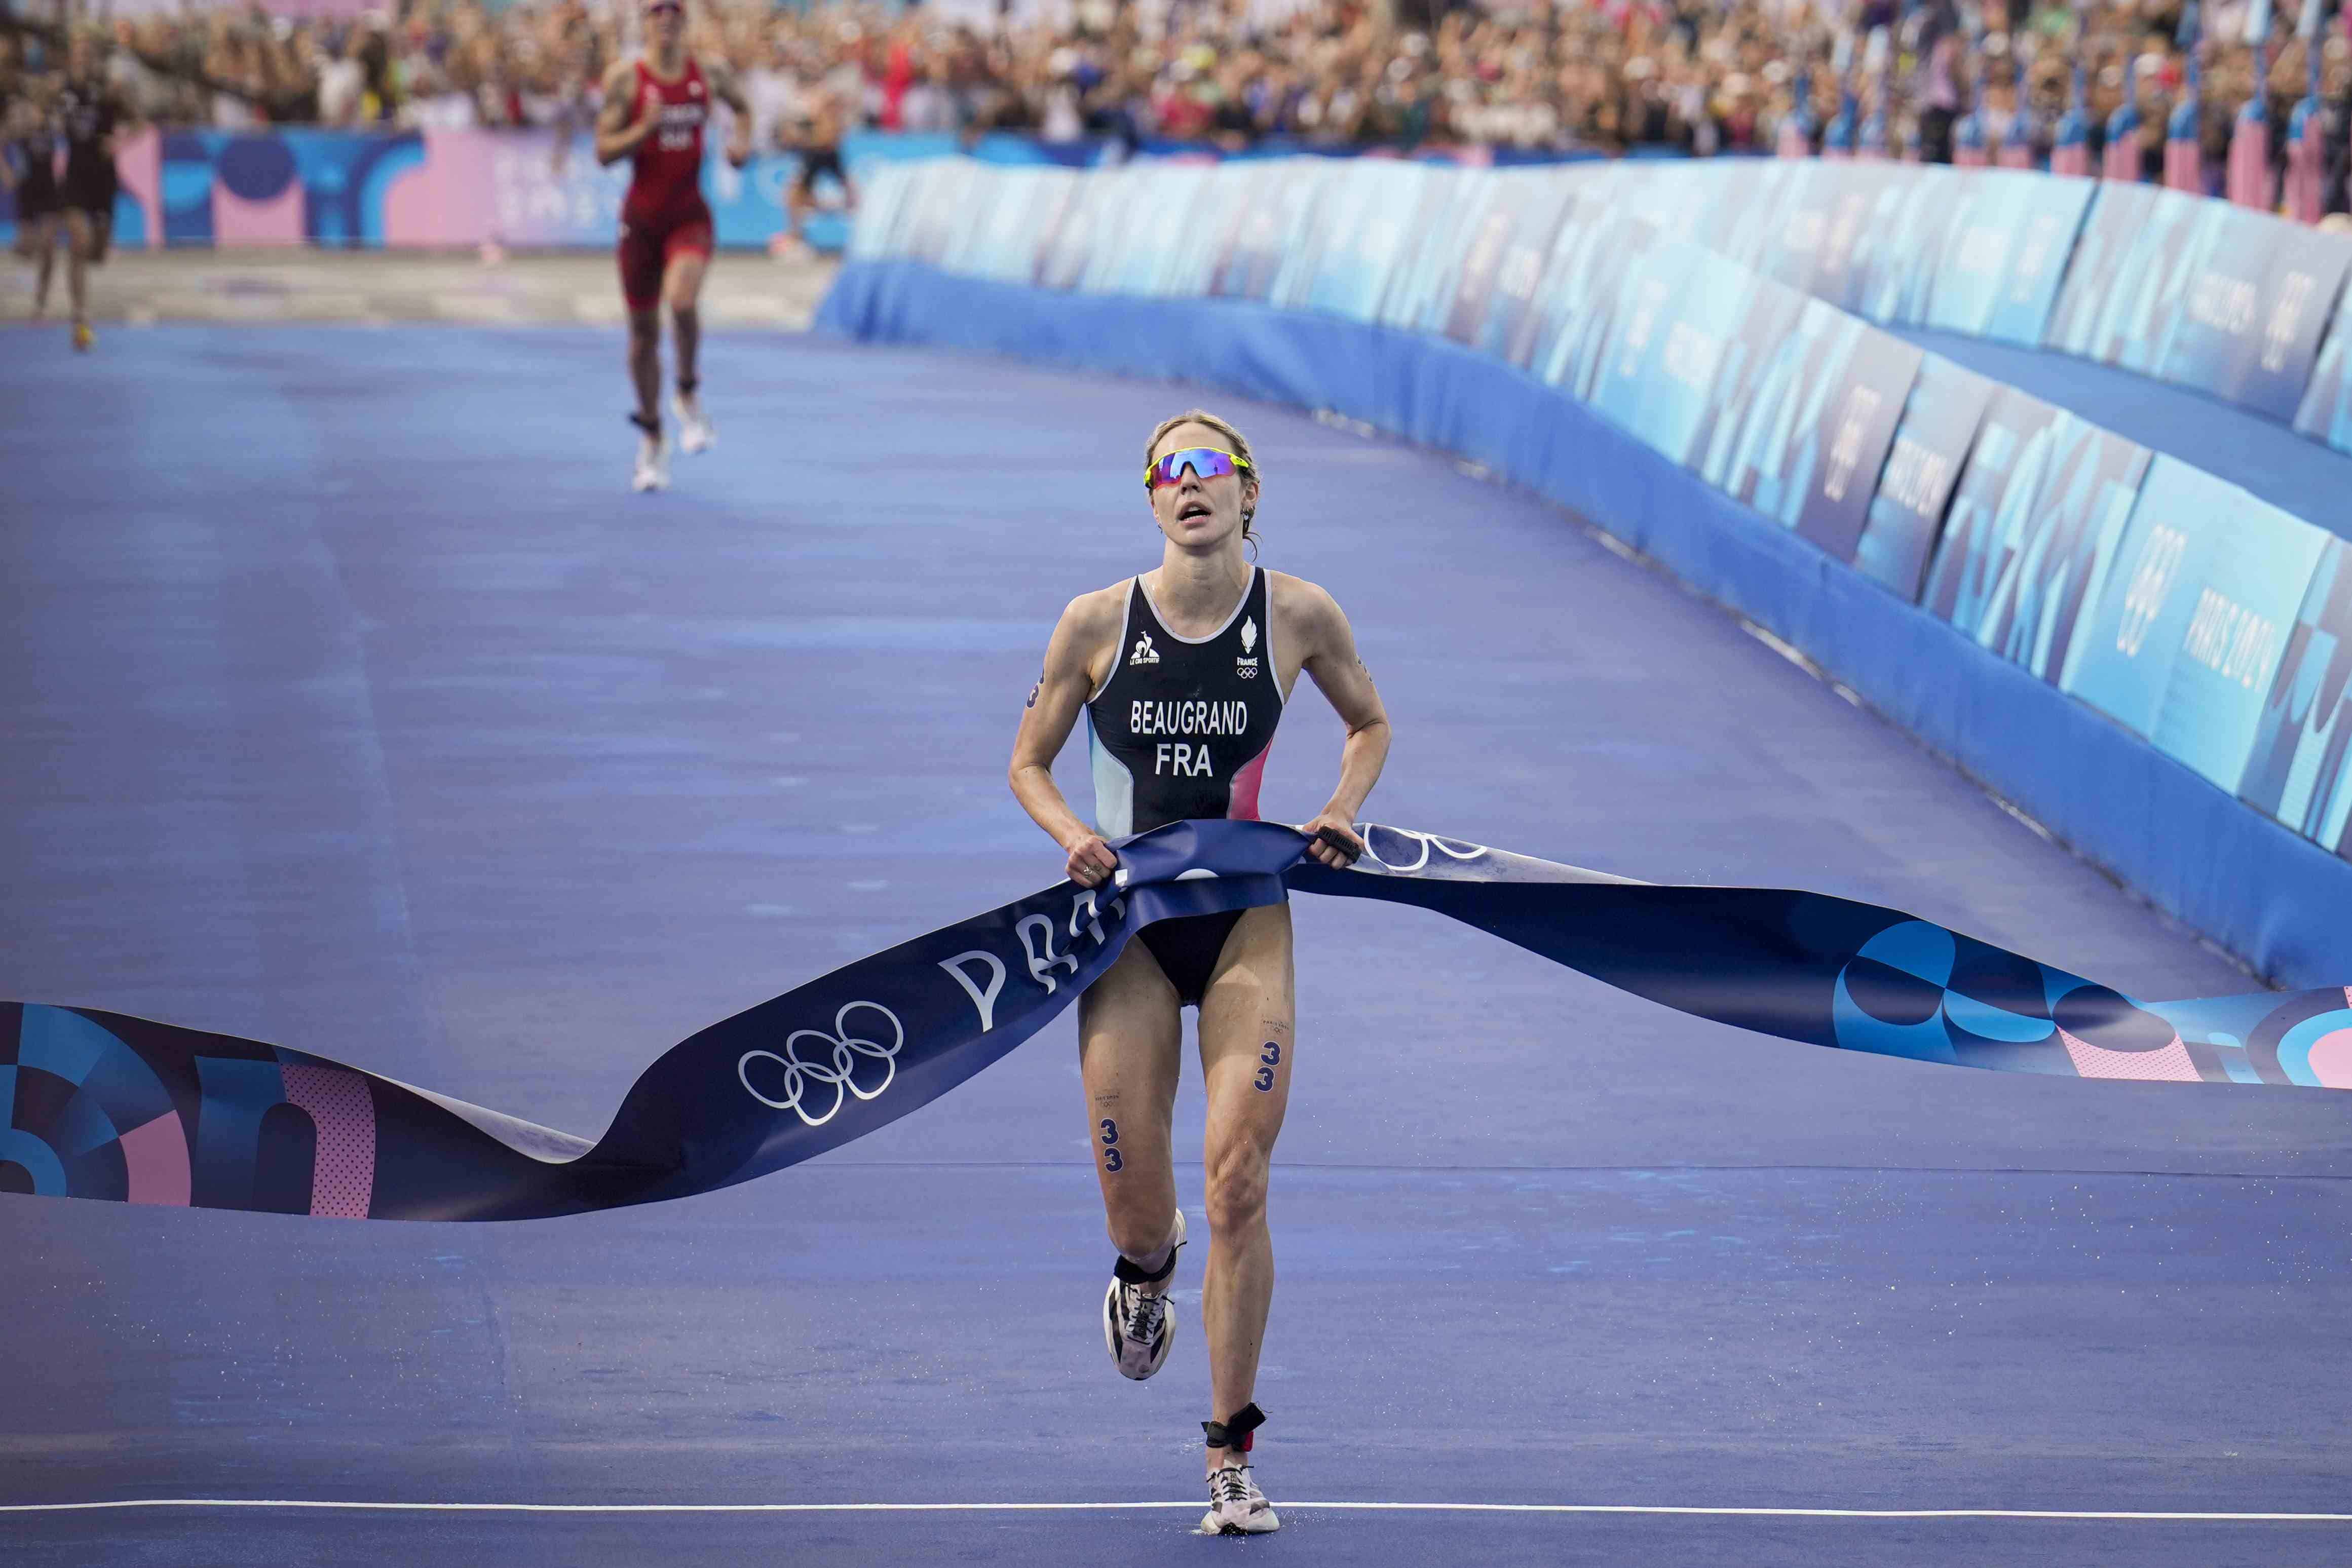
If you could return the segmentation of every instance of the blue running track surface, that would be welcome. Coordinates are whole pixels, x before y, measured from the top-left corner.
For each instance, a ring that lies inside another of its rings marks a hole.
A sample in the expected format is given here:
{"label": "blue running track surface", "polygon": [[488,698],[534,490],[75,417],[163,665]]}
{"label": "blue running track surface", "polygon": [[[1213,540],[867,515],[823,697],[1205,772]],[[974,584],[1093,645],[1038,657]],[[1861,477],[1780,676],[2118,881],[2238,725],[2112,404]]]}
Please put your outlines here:
{"label": "blue running track surface", "polygon": [[[1013,722],[1062,603],[1157,561],[1135,474],[1150,424],[1195,400],[1185,389],[767,335],[714,339],[705,375],[723,442],[660,497],[629,496],[620,339],[612,332],[172,329],[110,332],[92,357],[13,334],[0,375],[1,538],[0,996],[109,1008],[287,1043],[590,1135],[643,1063],[690,1030],[854,956],[1056,880],[1061,861],[1002,782]],[[1369,903],[1301,901],[1299,1071],[1272,1198],[1281,1278],[1264,1365],[1260,1475],[1288,1526],[1244,1550],[1289,1562],[2277,1564],[2352,1560],[2343,1325],[2352,1320],[2352,1099],[1969,1072],[1775,1043],[1656,1009],[1453,924]],[[1172,1362],[1148,1385],[1117,1377],[1099,1338],[1105,1242],[1067,1020],[961,1090],[835,1155],[716,1196],[572,1220],[506,1226],[363,1224],[1,1197],[0,1506],[155,1499],[612,1505],[1193,1503],[1206,1391],[1193,1251]],[[1537,501],[1294,413],[1215,399],[1261,449],[1266,561],[1326,583],[1350,614],[1397,730],[1373,816],[1651,879],[1807,886],[1906,908],[2152,998],[2241,991],[2246,977],[1723,616]],[[1105,1563],[1191,1552],[1189,1507],[1086,1511],[553,1513],[166,1509],[0,1514],[11,1563]],[[1303,685],[1265,781],[1269,815],[1306,817],[1330,785],[1339,727]],[[2339,1515],[2339,1519],[1874,1518],[1781,1510]],[[1736,1512],[1384,1511],[1296,1504],[1396,1502],[1739,1510]],[[1178,1148],[1199,1146],[1198,1076],[1189,1074]],[[1197,1163],[1179,1182],[1202,1238]]]}

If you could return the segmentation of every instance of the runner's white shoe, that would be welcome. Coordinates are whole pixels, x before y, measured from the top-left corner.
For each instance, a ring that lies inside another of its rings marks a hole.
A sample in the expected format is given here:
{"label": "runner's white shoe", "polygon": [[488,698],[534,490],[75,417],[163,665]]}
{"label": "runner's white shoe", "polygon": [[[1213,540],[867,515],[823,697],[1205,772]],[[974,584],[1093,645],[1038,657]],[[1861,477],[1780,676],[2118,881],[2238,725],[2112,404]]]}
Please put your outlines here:
{"label": "runner's white shoe", "polygon": [[1185,1221],[1180,1208],[1168,1265],[1157,1277],[1149,1276],[1122,1256],[1118,1260],[1104,1304],[1103,1320],[1107,1346],[1119,1372],[1131,1380],[1147,1380],[1163,1365],[1172,1341],[1174,1322],[1164,1291],[1155,1294],[1139,1288],[1146,1283],[1163,1283],[1172,1277],[1178,1253],[1185,1242]]}
{"label": "runner's white shoe", "polygon": [[1280,1529],[1279,1517],[1254,1480],[1249,1465],[1228,1466],[1213,1470],[1209,1479],[1210,1509],[1202,1521],[1198,1532],[1206,1535],[1247,1535],[1271,1532]]}
{"label": "runner's white shoe", "polygon": [[673,395],[673,412],[679,423],[678,447],[686,455],[696,455],[710,449],[716,445],[715,429],[701,410],[698,393],[677,392]]}
{"label": "runner's white shoe", "polygon": [[632,490],[638,493],[665,490],[670,483],[668,444],[665,437],[641,433],[638,453],[631,482]]}

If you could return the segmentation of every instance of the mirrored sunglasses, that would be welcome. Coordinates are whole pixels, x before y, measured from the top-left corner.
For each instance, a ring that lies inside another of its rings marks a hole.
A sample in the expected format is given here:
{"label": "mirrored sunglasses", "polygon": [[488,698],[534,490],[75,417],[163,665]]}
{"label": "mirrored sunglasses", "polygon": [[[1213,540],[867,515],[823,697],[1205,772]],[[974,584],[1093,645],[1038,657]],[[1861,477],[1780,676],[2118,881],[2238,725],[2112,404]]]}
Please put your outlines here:
{"label": "mirrored sunglasses", "polygon": [[1171,453],[1148,465],[1145,478],[1148,491],[1179,483],[1184,471],[1189,468],[1194,475],[1203,480],[1249,470],[1251,465],[1248,460],[1226,450],[1211,448],[1190,448]]}

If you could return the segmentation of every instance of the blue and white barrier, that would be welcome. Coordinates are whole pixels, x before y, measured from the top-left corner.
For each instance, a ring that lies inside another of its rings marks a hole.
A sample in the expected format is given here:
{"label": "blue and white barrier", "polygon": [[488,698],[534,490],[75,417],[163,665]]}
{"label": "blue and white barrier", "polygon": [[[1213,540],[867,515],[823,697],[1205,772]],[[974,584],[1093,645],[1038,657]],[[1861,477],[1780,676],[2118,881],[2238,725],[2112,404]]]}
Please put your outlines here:
{"label": "blue and white barrier", "polygon": [[1577,511],[1786,640],[2098,862],[2282,982],[2311,985],[2352,969],[2352,574],[2344,540],[2197,470],[1905,344],[1873,321],[1938,327],[2095,355],[2273,413],[2309,405],[2344,358],[2338,302],[2352,244],[2210,202],[2027,173],[1790,162],[1483,171],[1299,160],[1180,170],[1144,162],[1107,173],[995,169],[954,160],[877,172],[822,321],[861,337],[951,345],[1136,374],[1178,377],[1342,413],[1473,458]]}

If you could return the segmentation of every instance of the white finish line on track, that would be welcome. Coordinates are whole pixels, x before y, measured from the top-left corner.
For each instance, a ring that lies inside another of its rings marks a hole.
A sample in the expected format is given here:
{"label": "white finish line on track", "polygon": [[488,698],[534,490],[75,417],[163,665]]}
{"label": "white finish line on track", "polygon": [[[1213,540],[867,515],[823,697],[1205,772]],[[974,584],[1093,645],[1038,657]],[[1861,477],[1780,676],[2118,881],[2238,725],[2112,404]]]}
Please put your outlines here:
{"label": "white finish line on track", "polygon": [[[1026,1512],[1199,1510],[1200,1501],[753,1503],[599,1504],[197,1499],[134,1500],[0,1505],[0,1513],[41,1513],[159,1509],[282,1510],[566,1514],[761,1514],[982,1511]],[[1277,1506],[1289,1511],[1455,1512],[1581,1515],[1634,1515],[1874,1520],[2030,1520],[2098,1521],[2352,1523],[2352,1513],[2079,1511],[1981,1508],[1874,1509],[1349,1501],[1286,1501]]]}

